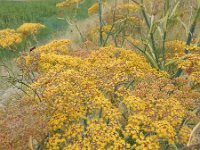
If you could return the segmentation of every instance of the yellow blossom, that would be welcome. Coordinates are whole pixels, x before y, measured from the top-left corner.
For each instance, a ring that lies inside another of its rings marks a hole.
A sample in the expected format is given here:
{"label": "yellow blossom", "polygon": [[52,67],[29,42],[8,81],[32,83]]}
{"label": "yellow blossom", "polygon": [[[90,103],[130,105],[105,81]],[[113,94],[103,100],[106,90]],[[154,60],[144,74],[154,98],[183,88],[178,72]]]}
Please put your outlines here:
{"label": "yellow blossom", "polygon": [[121,5],[120,5],[118,9],[125,10],[132,12],[138,11],[137,10],[141,7],[137,5],[132,3],[126,3]]}
{"label": "yellow blossom", "polygon": [[40,29],[45,28],[45,26],[39,23],[24,23],[24,24],[20,26],[17,30],[19,32],[24,34],[25,35],[33,34],[37,34]]}
{"label": "yellow blossom", "polygon": [[22,38],[22,34],[19,33],[12,29],[3,29],[5,30],[0,30],[0,47],[7,48],[5,47],[9,47],[16,44],[21,43],[23,39]]}
{"label": "yellow blossom", "polygon": [[97,12],[98,10],[98,3],[94,3],[88,10],[88,14],[92,14]]}
{"label": "yellow blossom", "polygon": [[56,7],[60,8],[64,8],[73,6],[73,5],[77,4],[83,0],[66,0],[62,2],[56,4]]}

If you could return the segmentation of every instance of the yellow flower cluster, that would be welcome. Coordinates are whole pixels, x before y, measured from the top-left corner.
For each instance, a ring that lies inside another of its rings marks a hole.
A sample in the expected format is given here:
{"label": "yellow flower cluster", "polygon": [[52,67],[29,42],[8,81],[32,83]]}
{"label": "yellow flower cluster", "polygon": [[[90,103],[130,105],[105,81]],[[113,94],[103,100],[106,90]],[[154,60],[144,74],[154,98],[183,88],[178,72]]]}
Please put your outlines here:
{"label": "yellow flower cluster", "polygon": [[128,39],[127,40],[132,44],[138,46],[141,42],[139,40],[135,39],[130,36],[126,38]]}
{"label": "yellow flower cluster", "polygon": [[22,34],[19,33],[12,29],[3,29],[5,30],[0,30],[0,47],[5,48],[9,47],[22,42],[23,39]]}
{"label": "yellow flower cluster", "polygon": [[186,46],[186,50],[191,51],[200,51],[200,47],[196,45],[188,45],[190,46]]}
{"label": "yellow flower cluster", "polygon": [[66,46],[70,45],[71,42],[68,40],[57,40],[53,41],[45,45],[35,49],[34,51],[38,53],[48,53],[63,54],[68,54],[68,47]]}
{"label": "yellow flower cluster", "polygon": [[136,145],[135,145],[132,147],[136,150],[155,150],[159,149],[160,146],[159,145],[157,141],[157,140],[156,136],[153,136],[153,135],[145,137],[143,134],[140,134],[140,135],[136,141]]}
{"label": "yellow flower cluster", "polygon": [[170,144],[174,144],[175,140],[175,134],[176,134],[173,127],[172,127],[170,123],[164,120],[162,121],[158,121],[154,123],[155,128],[156,132],[160,139],[167,139],[169,143]]}
{"label": "yellow flower cluster", "polygon": [[25,62],[26,68],[31,69],[39,74],[31,86],[40,96],[40,100],[50,107],[49,112],[50,119],[48,125],[50,132],[48,141],[46,147],[51,150],[63,149],[67,150],[76,149],[110,149],[117,150],[122,149],[153,150],[160,149],[164,144],[171,145],[176,143],[185,144],[186,139],[180,138],[180,136],[188,133],[182,125],[182,121],[186,118],[192,121],[190,113],[199,106],[195,102],[199,96],[189,88],[184,80],[179,79],[175,80],[168,78],[165,73],[159,72],[152,68],[147,62],[145,58],[133,51],[111,46],[102,48],[93,51],[84,58],[70,55],[68,39],[59,41],[54,41],[46,45],[37,48],[25,57]]}
{"label": "yellow flower cluster", "polygon": [[99,3],[95,3],[89,8],[88,9],[88,14],[93,14],[97,12],[99,7],[98,4]]}
{"label": "yellow flower cluster", "polygon": [[183,56],[185,51],[185,50],[192,51],[198,51],[200,50],[200,46],[199,48],[198,46],[193,44],[189,45],[185,44],[187,43],[182,41],[176,40],[172,41],[170,41],[166,42],[167,53],[167,57],[172,57],[177,56],[175,57]]}
{"label": "yellow flower cluster", "polygon": [[40,29],[45,28],[45,26],[39,23],[25,23],[21,25],[17,30],[19,32],[25,34],[23,35],[37,34]]}
{"label": "yellow flower cluster", "polygon": [[189,76],[190,80],[194,82],[194,84],[199,84],[200,82],[200,54],[196,53],[198,54],[190,54],[184,55],[179,59],[181,60],[177,62],[179,68],[183,69],[188,76]]}
{"label": "yellow flower cluster", "polygon": [[180,142],[185,145],[188,143],[190,136],[191,132],[192,132],[191,128],[190,128],[186,126],[185,126],[181,128],[179,133],[179,137],[178,137]]}
{"label": "yellow flower cluster", "polygon": [[139,26],[143,24],[143,22],[140,18],[132,16],[126,18],[124,19],[135,25]]}
{"label": "yellow flower cluster", "polygon": [[[69,53],[68,49],[70,44],[70,41],[68,40],[55,40],[43,46],[37,47],[39,48],[34,49],[34,52],[32,52],[29,54],[18,59],[18,61],[19,63],[22,68],[26,68],[29,72],[30,70],[34,71],[37,71],[42,72],[40,71],[48,70],[52,68],[54,68],[54,69],[63,67],[63,64],[67,65],[66,63],[71,64],[73,64],[74,58],[70,57],[72,56],[65,55]],[[38,60],[38,59],[40,59],[39,63]]]}
{"label": "yellow flower cluster", "polygon": [[17,29],[16,30],[12,29],[8,29],[0,30],[0,47],[4,48],[8,48],[9,47],[20,43],[24,40],[24,36],[27,36],[31,34],[37,34],[40,29],[45,27],[44,25],[37,23],[25,23],[22,25]]}
{"label": "yellow flower cluster", "polygon": [[112,122],[112,119],[111,121],[107,123],[102,119],[98,120],[92,120],[92,121],[88,123],[86,135],[87,135],[87,138],[85,140],[87,141],[88,145],[91,149],[106,149],[104,148],[111,149],[123,149],[125,145],[125,143],[123,139],[121,138],[117,132],[117,131],[119,128],[117,122]]}
{"label": "yellow flower cluster", "polygon": [[169,56],[166,57],[172,57],[176,55],[183,55],[184,54],[184,50],[186,49],[184,49],[186,45],[186,43],[182,41],[177,40],[171,41],[166,42],[166,47],[168,52],[167,53]]}
{"label": "yellow flower cluster", "polygon": [[165,99],[161,100],[156,100],[152,98],[142,99],[138,97],[129,97],[126,99],[124,99],[125,108],[127,108],[128,115],[128,124],[126,127],[126,134],[136,140],[139,139],[140,134],[144,132],[152,132],[156,133],[157,139],[162,139],[166,141],[172,145],[175,140],[175,127],[181,124],[181,122],[185,115],[183,106],[174,99],[172,100]]}
{"label": "yellow flower cluster", "polygon": [[70,7],[81,2],[83,0],[66,0],[64,1],[57,4],[56,3],[56,7],[61,8],[65,8]]}
{"label": "yellow flower cluster", "polygon": [[112,30],[113,31],[115,29],[112,29],[112,25],[105,25],[104,27],[103,25],[103,30],[102,28],[103,32],[108,33]]}
{"label": "yellow flower cluster", "polygon": [[50,150],[59,150],[59,145],[65,143],[65,139],[63,138],[62,137],[60,134],[55,134],[50,138],[49,139],[49,143],[47,144],[47,148]]}
{"label": "yellow flower cluster", "polygon": [[140,6],[136,5],[138,4],[130,3],[126,3],[121,5],[120,5],[118,9],[121,9],[123,11],[135,12],[140,9]]}
{"label": "yellow flower cluster", "polygon": [[[93,14],[97,12],[98,12],[99,7],[99,3],[97,2],[95,3],[91,6],[88,8],[88,14]],[[108,0],[104,0],[102,1],[105,6],[105,2]]]}
{"label": "yellow flower cluster", "polygon": [[[171,59],[175,58],[176,59],[176,63],[175,64],[184,71],[184,74],[187,75],[192,84],[197,85],[200,83],[200,79],[199,81],[200,75],[200,54],[200,47],[194,44],[187,45],[186,42],[175,40],[173,41],[169,41],[166,43],[167,53],[167,59]],[[184,52],[186,52],[187,50],[188,54]]]}
{"label": "yellow flower cluster", "polygon": [[[135,32],[135,28],[138,27],[142,26],[144,21],[137,15],[135,13],[139,8],[140,10],[140,6],[134,3],[128,3],[126,2],[122,4],[121,3],[117,4],[115,8],[114,6],[112,7],[107,9],[106,11],[107,12],[102,14],[103,16],[104,25],[102,33],[103,41],[106,41],[106,43],[113,44],[113,45],[119,43],[126,45],[124,44],[128,41],[123,40],[127,37],[130,36]],[[97,27],[96,26],[94,30],[90,30],[90,32],[88,35],[89,39],[94,42],[97,43],[99,38],[99,28]],[[98,2],[96,2],[88,9],[88,13],[91,14],[96,13],[98,10]],[[112,26],[112,31],[108,33],[109,29],[111,29]]]}
{"label": "yellow flower cluster", "polygon": [[54,114],[48,123],[49,124],[49,128],[53,131],[55,131],[61,129],[62,129],[63,126],[65,121],[66,121],[66,117],[65,114],[59,113],[58,114]]}

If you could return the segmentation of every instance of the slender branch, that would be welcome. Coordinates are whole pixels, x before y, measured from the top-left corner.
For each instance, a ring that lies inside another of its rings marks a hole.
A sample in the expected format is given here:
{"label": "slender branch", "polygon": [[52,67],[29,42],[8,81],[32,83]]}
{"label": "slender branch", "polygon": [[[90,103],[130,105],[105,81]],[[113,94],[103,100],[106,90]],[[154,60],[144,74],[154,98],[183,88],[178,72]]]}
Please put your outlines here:
{"label": "slender branch", "polygon": [[112,22],[113,20],[112,26],[109,32],[108,33],[108,34],[103,44],[103,46],[105,46],[110,36],[115,24],[116,8],[116,4],[117,5],[115,0],[115,8],[113,14],[113,18]]}
{"label": "slender branch", "polygon": [[165,30],[163,37],[162,46],[162,54],[163,66],[163,68],[166,62],[166,50],[165,45],[167,34]]}
{"label": "slender branch", "polygon": [[152,56],[147,52],[149,51],[143,50],[137,46],[135,45],[127,39],[127,40],[132,46],[136,48],[145,55],[152,65],[154,67],[157,69],[159,69],[159,67],[157,63],[156,63],[154,58],[151,58],[154,56]]}
{"label": "slender branch", "polygon": [[[150,39],[153,51],[153,53],[154,53],[157,65],[159,68],[159,64],[158,55],[156,49],[157,49],[156,46],[154,35],[154,33],[152,32],[150,32]],[[149,29],[151,29],[152,24],[150,22],[148,19],[147,14],[145,11],[144,6],[144,0],[141,0],[141,8],[142,14],[145,20],[146,24]]]}
{"label": "slender branch", "polygon": [[[190,136],[187,146],[189,147],[191,143],[193,136],[195,133],[200,127],[200,121],[193,129],[190,135]],[[200,145],[199,144],[199,146],[200,146]]]}
{"label": "slender branch", "polygon": [[151,26],[146,13],[144,9],[144,5],[143,7],[144,3],[143,0],[141,0],[141,10],[146,23],[149,29],[150,27]]}
{"label": "slender branch", "polygon": [[[192,24],[191,25],[190,30],[188,34],[188,37],[186,43],[188,45],[190,45],[192,41],[195,30],[198,20],[200,16],[200,6],[197,11],[196,15]],[[179,68],[175,75],[174,76],[174,77],[178,77],[182,74],[183,70],[180,68]],[[185,48],[185,53],[187,54],[190,52],[186,49]]]}
{"label": "slender branch", "polygon": [[30,89],[35,93],[38,98],[41,103],[42,101],[42,100],[36,90],[35,90],[29,85],[22,81],[16,80],[18,83],[22,84]]}
{"label": "slender branch", "polygon": [[155,39],[154,38],[154,34],[152,33],[150,33],[150,37],[153,50],[155,57],[156,61],[158,64],[159,65],[158,57],[156,49]]}
{"label": "slender branch", "polygon": [[[188,37],[186,43],[188,45],[190,45],[192,41],[195,30],[198,20],[200,16],[200,6],[197,11],[196,15],[192,24],[190,28],[190,30],[188,34]],[[185,50],[186,55],[189,51],[187,50]]]}
{"label": "slender branch", "polygon": [[138,5],[140,5],[140,3],[135,0],[131,0]]}
{"label": "slender branch", "polygon": [[75,26],[77,30],[78,31],[82,41],[82,43],[85,39],[80,29],[76,23],[75,22]]}
{"label": "slender branch", "polygon": [[99,23],[100,27],[99,32],[99,45],[102,46],[103,42],[103,25],[102,12],[102,7],[103,3],[102,5],[102,0],[98,0],[99,12]]}
{"label": "slender branch", "polygon": [[182,150],[192,150],[196,148],[197,149],[199,149],[200,147],[200,143],[196,143],[198,144],[192,144],[194,145],[187,146],[181,149]]}

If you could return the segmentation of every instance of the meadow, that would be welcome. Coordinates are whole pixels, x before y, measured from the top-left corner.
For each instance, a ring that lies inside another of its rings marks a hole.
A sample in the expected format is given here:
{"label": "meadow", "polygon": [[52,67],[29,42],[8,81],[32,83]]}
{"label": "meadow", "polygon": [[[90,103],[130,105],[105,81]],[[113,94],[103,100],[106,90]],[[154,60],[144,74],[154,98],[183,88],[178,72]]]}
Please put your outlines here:
{"label": "meadow", "polygon": [[[27,149],[34,150],[157,150],[200,150],[200,29],[200,0],[194,0],[73,0],[45,1],[5,1],[1,3],[0,15],[1,25],[0,34],[1,60],[2,66],[5,70],[1,77],[10,87],[0,97],[0,150],[23,150]],[[3,58],[8,59],[6,63]]]}

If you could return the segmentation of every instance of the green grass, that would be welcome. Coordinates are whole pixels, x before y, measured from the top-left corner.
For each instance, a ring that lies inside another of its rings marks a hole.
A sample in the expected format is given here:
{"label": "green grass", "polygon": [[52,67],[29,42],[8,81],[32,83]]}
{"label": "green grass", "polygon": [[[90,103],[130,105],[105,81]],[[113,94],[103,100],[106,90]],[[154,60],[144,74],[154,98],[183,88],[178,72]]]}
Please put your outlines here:
{"label": "green grass", "polygon": [[[67,9],[65,11],[58,9],[55,5],[59,2],[64,0],[36,0],[18,1],[14,1],[0,0],[0,29],[11,28],[15,29],[25,22],[29,22],[40,23],[45,24],[46,28],[42,30],[40,34],[38,36],[38,41],[40,41],[40,44],[48,41],[54,38],[59,35],[62,31],[67,30],[68,25],[66,21],[57,18],[64,13],[66,15],[70,15],[71,11]],[[88,17],[87,11],[88,7],[96,0],[85,0],[84,3],[80,4],[80,5],[77,11],[76,19],[80,20]],[[17,52],[12,52],[5,50],[0,49],[0,59],[9,59],[15,57],[17,54]]]}
{"label": "green grass", "polygon": [[0,10],[0,28],[4,28],[8,27],[15,28],[19,26],[19,24],[23,23],[24,22],[41,22],[46,18],[52,17],[52,16],[57,14],[58,10],[55,8],[55,4],[61,0],[43,0],[41,1],[1,1]]}

